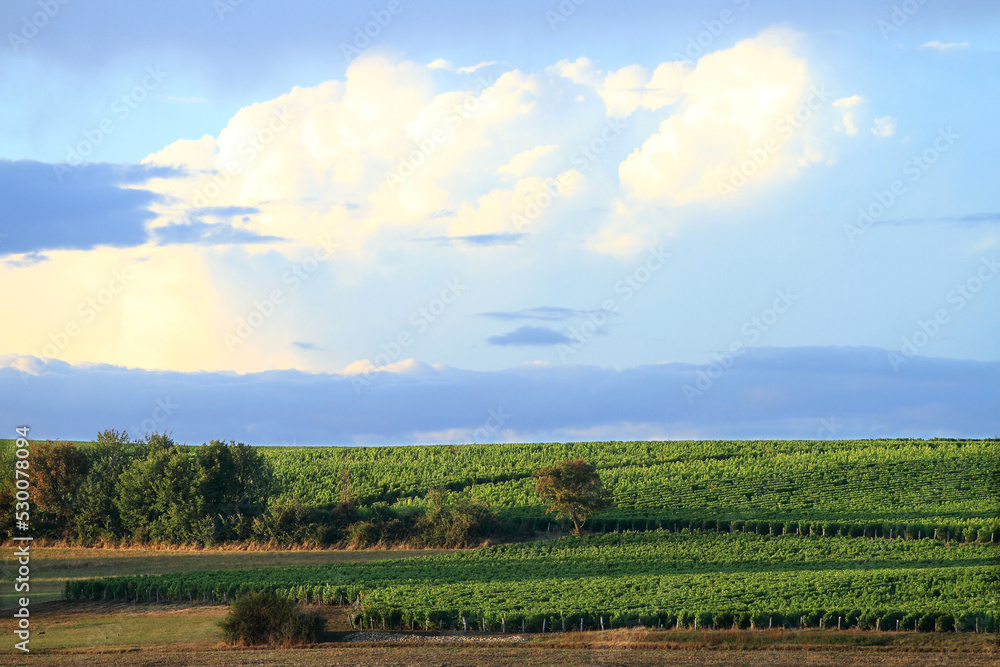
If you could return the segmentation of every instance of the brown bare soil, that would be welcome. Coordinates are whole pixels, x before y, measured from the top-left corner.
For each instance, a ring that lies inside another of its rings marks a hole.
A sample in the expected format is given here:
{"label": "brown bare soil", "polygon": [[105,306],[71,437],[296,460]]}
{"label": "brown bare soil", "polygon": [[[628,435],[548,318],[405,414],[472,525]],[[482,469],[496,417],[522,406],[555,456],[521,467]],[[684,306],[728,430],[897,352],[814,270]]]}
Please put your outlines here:
{"label": "brown bare soil", "polygon": [[[307,647],[279,649],[235,649],[220,643],[217,623],[227,613],[224,605],[81,603],[57,601],[37,605],[32,611],[32,655],[15,654],[12,641],[0,649],[0,665],[166,667],[193,665],[259,667],[421,666],[500,665],[553,666],[618,665],[640,667],[655,665],[699,666],[812,667],[821,665],[910,667],[933,665],[961,667],[1000,666],[1000,650],[996,636],[964,633],[881,633],[850,631],[664,631],[640,629],[542,635],[477,635],[374,632],[352,632],[342,610],[332,607],[320,608],[329,621],[327,642]],[[0,630],[10,638],[11,622],[0,623]]]}
{"label": "brown bare soil", "polygon": [[959,667],[996,667],[1000,662],[997,656],[948,653],[895,653],[767,650],[757,651],[587,649],[546,649],[529,644],[513,648],[478,646],[416,647],[406,646],[342,647],[272,650],[229,650],[178,652],[136,650],[124,653],[62,655],[0,656],[0,665],[30,665],[69,667],[96,665],[111,665],[123,667],[184,667],[196,665],[214,667],[418,667],[501,666],[548,667],[622,666],[633,667],[673,666],[682,667],[913,667],[936,666]]}

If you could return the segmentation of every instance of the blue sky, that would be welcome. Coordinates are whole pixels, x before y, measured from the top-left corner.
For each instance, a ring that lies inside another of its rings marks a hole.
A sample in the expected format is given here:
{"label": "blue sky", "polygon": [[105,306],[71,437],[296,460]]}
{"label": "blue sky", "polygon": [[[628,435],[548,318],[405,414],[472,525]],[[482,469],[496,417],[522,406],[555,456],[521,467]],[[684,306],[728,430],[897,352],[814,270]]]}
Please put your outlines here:
{"label": "blue sky", "polygon": [[[192,441],[215,437],[299,443],[482,441],[488,410],[509,410],[511,418],[484,435],[494,441],[583,438],[757,437],[997,435],[999,418],[978,407],[996,404],[1000,283],[995,116],[1000,97],[1000,6],[989,2],[768,2],[749,0],[691,3],[513,2],[489,8],[449,2],[297,3],[292,7],[254,2],[86,3],[7,2],[0,11],[0,249],[1,387],[5,424],[33,423],[42,437],[86,438],[102,427],[168,428]],[[190,406],[206,403],[196,388],[215,377],[227,418],[188,408],[149,422],[159,400]],[[276,398],[313,381],[319,396],[282,405]]]}

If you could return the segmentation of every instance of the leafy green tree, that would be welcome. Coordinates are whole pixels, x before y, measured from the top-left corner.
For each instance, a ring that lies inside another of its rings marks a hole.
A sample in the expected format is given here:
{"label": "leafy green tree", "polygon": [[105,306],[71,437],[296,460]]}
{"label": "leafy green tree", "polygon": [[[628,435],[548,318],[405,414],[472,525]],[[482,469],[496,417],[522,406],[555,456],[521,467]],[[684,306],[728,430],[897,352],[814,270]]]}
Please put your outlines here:
{"label": "leafy green tree", "polygon": [[573,460],[567,459],[552,466],[540,469],[533,475],[536,479],[536,492],[541,500],[546,504],[548,513],[554,513],[560,518],[569,518],[574,526],[575,532],[579,537],[582,526],[590,515],[610,505],[610,494],[604,487],[595,467],[581,459]]}
{"label": "leafy green tree", "polygon": [[215,539],[244,539],[251,535],[255,518],[264,514],[274,487],[273,469],[265,457],[258,451],[246,444],[214,440],[199,448],[197,454],[200,493],[211,516],[213,535]]}
{"label": "leafy green tree", "polygon": [[147,442],[132,440],[126,431],[109,429],[99,433],[94,443],[83,450],[88,460],[87,473],[77,491],[75,504],[76,508],[73,524],[73,538],[86,543],[101,539],[112,541],[122,538],[126,533],[116,501],[120,488],[119,480],[123,472],[136,461],[144,459],[152,446]]}
{"label": "leafy green tree", "polygon": [[78,489],[87,471],[87,456],[71,443],[55,443],[47,442],[34,444],[31,458],[33,494],[34,504],[38,511],[52,519],[57,531],[66,537],[75,511],[75,501]]}
{"label": "leafy green tree", "polygon": [[250,537],[254,519],[264,513],[273,488],[273,472],[269,463],[261,454],[244,444],[213,441],[194,450],[156,442],[147,443],[152,448],[146,458],[135,463],[121,475],[117,503],[124,527],[137,539],[174,543],[195,541],[209,543]]}
{"label": "leafy green tree", "polygon": [[14,533],[15,521],[15,501],[14,488],[8,484],[0,484],[0,541],[5,541],[11,537]]}
{"label": "leafy green tree", "polygon": [[15,440],[0,440],[0,470],[11,471],[10,474],[0,475],[0,541],[4,541],[13,535],[15,524],[15,476],[13,472],[17,458],[15,452]]}
{"label": "leafy green tree", "polygon": [[148,450],[153,450],[164,449],[172,447],[176,444],[169,433],[165,431],[162,433],[155,432],[151,433],[147,433],[142,441]]}
{"label": "leafy green tree", "polygon": [[147,458],[134,464],[120,476],[120,491],[117,502],[123,524],[135,540],[142,541],[149,540],[168,543],[182,543],[196,540],[202,536],[206,514],[205,502],[200,490],[198,465],[195,457],[178,446],[152,451]]}
{"label": "leafy green tree", "polygon": [[135,442],[128,434],[127,430],[106,429],[106,430],[99,432],[94,443],[105,445],[114,446],[128,446]]}

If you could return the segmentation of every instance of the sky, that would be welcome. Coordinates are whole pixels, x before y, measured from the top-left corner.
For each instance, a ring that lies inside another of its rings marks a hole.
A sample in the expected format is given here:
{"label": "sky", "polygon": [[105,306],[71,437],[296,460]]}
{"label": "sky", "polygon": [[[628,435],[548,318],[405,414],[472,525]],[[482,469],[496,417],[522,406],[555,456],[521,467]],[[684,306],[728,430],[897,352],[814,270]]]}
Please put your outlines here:
{"label": "sky", "polygon": [[255,444],[389,444],[610,439],[936,437],[999,436],[1000,203],[995,121],[1000,95],[1000,5],[986,1],[827,2],[728,0],[709,2],[511,2],[489,7],[453,2],[300,2],[288,4],[208,0],[148,3],[4,2],[0,19],[0,420],[9,432],[26,423],[38,438],[91,439],[103,428],[127,428],[132,435],[166,430],[185,443],[229,438]]}

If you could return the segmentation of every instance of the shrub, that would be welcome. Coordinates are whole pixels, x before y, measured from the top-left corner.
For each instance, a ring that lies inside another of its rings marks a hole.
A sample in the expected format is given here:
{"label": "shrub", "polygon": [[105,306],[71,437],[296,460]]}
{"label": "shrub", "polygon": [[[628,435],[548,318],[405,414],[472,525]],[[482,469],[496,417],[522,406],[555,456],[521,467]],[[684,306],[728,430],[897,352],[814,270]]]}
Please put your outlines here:
{"label": "shrub", "polygon": [[325,619],[316,612],[302,612],[293,600],[279,597],[272,592],[247,594],[233,602],[228,615],[220,624],[226,641],[236,644],[255,645],[266,644],[275,645],[316,642],[323,633],[325,626]]}
{"label": "shrub", "polygon": [[427,511],[417,518],[411,541],[422,546],[451,547],[464,547],[475,546],[500,530],[500,524],[496,516],[491,510],[481,503],[464,498],[453,499],[449,493],[441,489],[432,489],[427,496]]}

